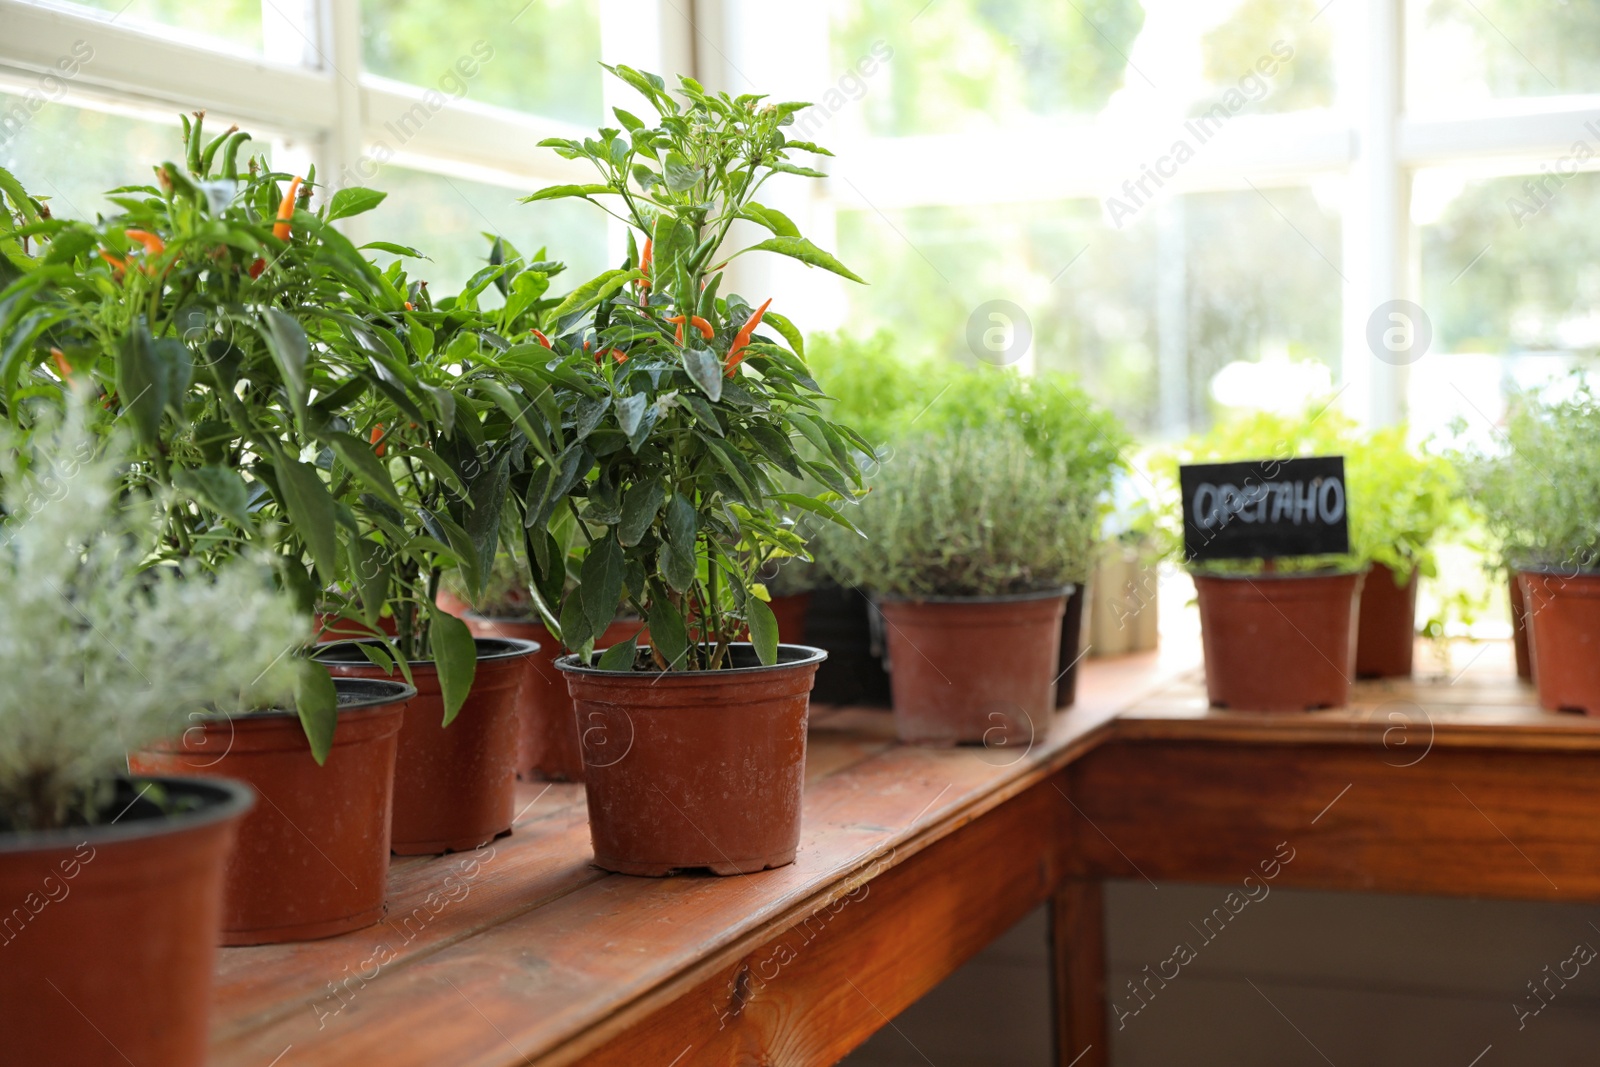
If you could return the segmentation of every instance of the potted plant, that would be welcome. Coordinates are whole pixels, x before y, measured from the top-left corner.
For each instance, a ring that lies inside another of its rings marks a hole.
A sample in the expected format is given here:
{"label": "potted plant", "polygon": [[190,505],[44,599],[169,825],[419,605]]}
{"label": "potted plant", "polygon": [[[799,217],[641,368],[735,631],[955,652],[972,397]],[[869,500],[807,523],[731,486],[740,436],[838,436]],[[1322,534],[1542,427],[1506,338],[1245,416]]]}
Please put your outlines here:
{"label": "potted plant", "polygon": [[828,560],[842,582],[871,589],[885,620],[897,730],[902,740],[938,744],[1025,742],[1044,727],[1055,704],[1063,611],[1073,580],[1085,572],[1099,514],[1098,485],[1059,459],[1045,460],[1031,450],[1021,429],[996,426],[905,439],[878,473],[856,521],[866,539],[828,535]]}
{"label": "potted plant", "polygon": [[[255,160],[241,177],[238,158],[248,136],[233,129],[203,143],[203,113],[185,121],[186,163],[161,163],[156,184],[113,193],[122,213],[90,222],[51,218],[15,187],[11,199],[20,235],[4,252],[15,279],[4,335],[30,356],[6,384],[7,412],[18,421],[32,420],[45,397],[64,403],[70,388],[93,390],[101,427],[133,427],[124,479],[130,490],[158,492],[166,501],[156,559],[215,570],[247,550],[271,554],[278,579],[309,609],[316,578],[336,579],[350,557],[321,550],[330,517],[304,489],[318,484],[318,466],[348,471],[347,457],[363,460],[342,406],[380,377],[353,330],[376,346],[373,318],[383,278],[326,222],[375,205],[382,194],[348,189],[314,216],[306,213],[298,179],[285,188]],[[242,778],[267,800],[245,817],[225,881],[223,940],[233,945],[325,936],[377,922],[384,909],[389,854],[387,836],[371,833],[391,820],[397,730],[409,686],[332,683],[325,669],[297,660],[300,678],[292,708],[220,707],[181,735],[130,757],[137,772]]]}
{"label": "potted plant", "polygon": [[[524,659],[525,675],[517,700],[519,731],[517,766],[519,777],[534,780],[582,782],[583,770],[579,721],[564,676],[555,666],[555,661],[569,652],[543,622],[530,594],[531,573],[526,563],[508,549],[499,556],[487,587],[475,596],[456,582],[446,582],[445,591],[463,605],[460,615],[474,635],[535,641],[539,650]],[[596,648],[608,648],[631,638],[643,642],[643,620],[637,616],[622,616],[613,621],[596,639]],[[570,575],[581,571],[582,557],[576,546],[564,545]],[[570,523],[562,532],[571,533]]]}
{"label": "potted plant", "polygon": [[206,1061],[208,1004],[223,902],[224,865],[236,828],[253,801],[247,786],[216,779],[128,777],[123,753],[184,730],[194,714],[269,701],[292,683],[292,651],[310,632],[290,601],[272,590],[269,570],[255,561],[235,560],[206,575],[198,566],[150,566],[150,551],[163,503],[120,490],[115,462],[99,454],[81,421],[60,432],[40,429],[30,444],[12,435],[1,448],[5,522],[0,532],[0,580],[8,599],[0,618],[0,645],[17,668],[0,691],[0,894],[7,903],[0,929],[0,1023],[8,1059],[20,1063],[104,1063],[111,1047],[131,1062],[199,1067]]}
{"label": "potted plant", "polygon": [[1491,531],[1495,533],[1518,578],[1524,601],[1534,682],[1543,708],[1600,714],[1600,576],[1600,464],[1600,405],[1587,379],[1579,376],[1563,390],[1523,399],[1513,407],[1506,429],[1499,492],[1481,501]]}
{"label": "potted plant", "polygon": [[[758,573],[777,552],[805,557],[805,543],[784,520],[785,509],[799,508],[848,525],[827,498],[781,491],[779,478],[811,477],[830,489],[834,501],[851,494],[860,477],[849,450],[868,448],[856,435],[819,415],[820,391],[804,365],[802,335],[764,299],[758,306],[722,289],[724,263],[749,251],[772,251],[855,278],[832,257],[800,236],[790,219],[755,199],[775,174],[817,175],[788,156],[822,149],[784,135],[802,105],[709,93],[683,78],[675,96],[657,76],[617,66],[608,70],[640,92],[656,113],[650,123],[618,108],[619,129],[602,129],[597,139],[546,141],[567,158],[588,160],[599,170],[599,183],[554,187],[529,198],[601,200],[633,229],[628,264],[581,285],[551,314],[550,367],[574,380],[560,392],[569,406],[558,464],[534,472],[524,497],[537,604],[546,623],[574,653],[559,660],[584,727],[585,784],[596,864],[609,870],[652,876],[700,866],[725,875],[791,863],[798,843],[808,695],[821,651],[782,643]],[[569,522],[587,548],[577,587],[568,592],[550,522]],[[597,655],[591,649],[624,604],[647,621],[650,645],[627,640]],[[721,245],[740,218],[771,230],[773,237],[729,255]],[[817,446],[823,459],[802,457],[794,445],[801,438]]]}

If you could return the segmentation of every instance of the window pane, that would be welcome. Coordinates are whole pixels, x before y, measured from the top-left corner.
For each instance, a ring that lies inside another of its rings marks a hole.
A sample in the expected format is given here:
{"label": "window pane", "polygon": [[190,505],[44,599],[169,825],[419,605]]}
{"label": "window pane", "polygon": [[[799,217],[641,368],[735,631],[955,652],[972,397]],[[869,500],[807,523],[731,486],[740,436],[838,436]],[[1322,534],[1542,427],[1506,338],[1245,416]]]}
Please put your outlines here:
{"label": "window pane", "polygon": [[1473,105],[1490,99],[1600,92],[1600,0],[1566,0],[1562,3],[1528,4],[1520,0],[1407,0],[1407,104],[1414,110],[1470,111]]}
{"label": "window pane", "polygon": [[[48,199],[52,212],[60,216],[91,219],[98,213],[109,213],[120,210],[103,198],[104,191],[120,186],[153,182],[152,167],[163,160],[180,157],[180,134],[176,127],[54,103],[39,104],[27,97],[0,94],[0,165],[14,174],[33,195]],[[264,146],[252,145],[252,149],[264,152]]]}
{"label": "window pane", "polygon": [[1420,171],[1414,180],[1413,219],[1419,226],[1422,278],[1421,303],[1432,329],[1432,345],[1410,369],[1409,401],[1414,421],[1427,429],[1441,429],[1457,415],[1481,431],[1500,418],[1506,393],[1513,387],[1537,385],[1565,374],[1571,366],[1594,363],[1600,355],[1600,204],[1600,174],[1584,173],[1561,177],[1558,173],[1492,177],[1475,176],[1455,168]]}
{"label": "window pane", "polygon": [[[194,42],[231,49],[260,53],[263,47],[263,4],[273,0],[73,0],[77,5],[93,9],[120,24],[153,26],[179,30],[183,36]],[[284,0],[285,8],[297,6],[291,0]]]}
{"label": "window pane", "polygon": [[1108,111],[1172,117],[1206,110],[1237,89],[1241,108],[1261,112],[1330,106],[1333,100],[1332,17],[1319,18],[1315,0],[1206,0],[1165,6],[1147,17],[1139,0],[1015,0],[1011,3],[959,0],[836,0],[832,36],[839,105],[825,105],[832,112],[844,110],[846,97],[862,100],[858,121],[876,135],[958,133],[1036,117],[1093,116]]}
{"label": "window pane", "polygon": [[888,223],[873,210],[840,212],[840,257],[871,283],[870,289],[849,289],[851,330],[889,329],[906,352],[975,361],[983,355],[970,346],[971,320],[991,300],[1008,300],[1022,309],[1031,326],[1033,367],[1073,371],[1091,392],[1142,434],[1168,436],[1205,425],[1229,388],[1318,391],[1335,377],[1340,343],[1338,186],[1320,196],[1303,187],[1249,192],[1195,194],[1173,200],[1119,231],[1105,223],[1100,204],[1088,200],[1042,205],[929,208],[889,213]]}
{"label": "window pane", "polygon": [[590,126],[602,120],[598,0],[478,0],[472,3],[418,3],[413,0],[361,0],[364,62],[368,72],[474,100]]}
{"label": "window pane", "polygon": [[[501,236],[530,259],[545,247],[549,258],[566,262],[567,270],[552,282],[552,292],[565,292],[604,269],[606,227],[604,215],[590,205],[577,202],[557,202],[526,205],[516,202],[527,192],[390,165],[370,185],[390,194],[370,219],[370,235],[416,248],[432,258],[423,261],[407,260],[410,275],[427,280],[436,298],[456,293],[473,274],[486,265],[493,235]],[[497,300],[492,289],[483,299],[487,305]],[[391,257],[378,253],[379,262],[385,266]]]}

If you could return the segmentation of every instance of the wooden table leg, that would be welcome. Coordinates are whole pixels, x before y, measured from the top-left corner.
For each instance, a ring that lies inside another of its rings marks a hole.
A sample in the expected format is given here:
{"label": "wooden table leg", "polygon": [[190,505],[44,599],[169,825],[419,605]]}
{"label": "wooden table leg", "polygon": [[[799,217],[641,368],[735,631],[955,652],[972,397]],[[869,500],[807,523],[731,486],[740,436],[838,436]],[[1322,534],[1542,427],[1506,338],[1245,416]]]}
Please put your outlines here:
{"label": "wooden table leg", "polygon": [[1056,1067],[1106,1067],[1110,1060],[1108,1033],[1106,1023],[1105,976],[1106,960],[1102,882],[1087,880],[1067,880],[1051,900],[1050,924]]}

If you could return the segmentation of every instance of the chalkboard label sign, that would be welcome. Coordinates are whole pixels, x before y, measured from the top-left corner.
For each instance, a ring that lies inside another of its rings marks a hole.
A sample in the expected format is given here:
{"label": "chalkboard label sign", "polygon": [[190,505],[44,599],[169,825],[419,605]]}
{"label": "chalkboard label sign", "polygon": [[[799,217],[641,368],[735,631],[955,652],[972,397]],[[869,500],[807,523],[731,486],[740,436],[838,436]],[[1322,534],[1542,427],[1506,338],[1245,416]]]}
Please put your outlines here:
{"label": "chalkboard label sign", "polygon": [[1348,553],[1349,546],[1346,493],[1343,456],[1335,456],[1181,466],[1180,471],[1186,559],[1190,562]]}

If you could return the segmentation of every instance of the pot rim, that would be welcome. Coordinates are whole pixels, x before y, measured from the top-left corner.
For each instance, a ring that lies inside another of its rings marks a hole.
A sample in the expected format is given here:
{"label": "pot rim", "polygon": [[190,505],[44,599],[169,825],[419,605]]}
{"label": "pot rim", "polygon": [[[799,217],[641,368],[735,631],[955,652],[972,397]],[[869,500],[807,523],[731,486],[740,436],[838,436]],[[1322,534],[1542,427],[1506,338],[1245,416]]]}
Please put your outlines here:
{"label": "pot rim", "polygon": [[[476,661],[480,663],[498,661],[518,658],[538,652],[541,646],[536,642],[524,639],[495,637],[474,637],[475,646],[478,650]],[[328,652],[368,643],[379,643],[392,648],[392,644],[388,639],[371,637],[336,641],[317,646],[311,658],[324,665],[347,666],[351,665],[372,666],[371,661],[364,655],[346,660],[327,660],[323,658]],[[437,662],[433,659],[408,660],[408,665],[414,667],[431,667]],[[485,653],[485,646],[506,646],[491,652]]]}
{"label": "pot rim", "polygon": [[1063,585],[1042,590],[1021,593],[994,595],[943,595],[909,596],[886,594],[874,594],[872,598],[876,603],[915,604],[921,603],[938,604],[957,604],[970,605],[1015,603],[1071,596],[1078,583],[1067,583]]}
{"label": "pot rim", "polygon": [[[578,654],[570,653],[556,659],[553,664],[557,669],[570,674],[604,678],[670,677],[680,679],[718,679],[735,676],[740,677],[782,671],[819,664],[828,658],[826,650],[812,646],[793,644],[779,644],[778,649],[780,660],[777,664],[727,668],[715,671],[649,672],[603,670],[581,663]],[[754,649],[750,642],[732,642],[729,647]],[[782,658],[786,651],[799,656],[786,661]],[[590,655],[597,657],[602,653],[598,650]],[[649,648],[647,644],[638,648]]]}
{"label": "pot rim", "polygon": [[[333,676],[336,691],[377,687],[388,690],[387,692],[371,692],[365,697],[337,705],[336,714],[341,717],[348,713],[366,711],[409,701],[418,694],[415,687],[400,680]],[[200,722],[254,721],[274,719],[299,718],[295,709],[273,708],[255,711],[207,714],[198,717]]]}
{"label": "pot rim", "polygon": [[1528,574],[1533,575],[1562,577],[1570,579],[1600,578],[1600,568],[1584,568],[1573,571],[1566,567],[1552,564],[1548,565],[1527,563],[1529,564],[1513,564],[1512,569],[1516,575]]}
{"label": "pot rim", "polygon": [[155,782],[171,793],[198,795],[207,802],[198,809],[121,824],[100,824],[43,831],[0,831],[0,856],[70,849],[85,843],[94,846],[119,844],[184,832],[231,820],[248,812],[255,804],[255,791],[243,782],[229,778],[118,775],[118,779],[137,789],[139,782]]}
{"label": "pot rim", "polygon": [[1359,568],[1323,568],[1307,571],[1277,571],[1252,574],[1243,574],[1209,571],[1194,567],[1186,567],[1185,570],[1192,578],[1225,581],[1250,581],[1248,582],[1341,578],[1365,575],[1370,569],[1370,565],[1364,565]]}

